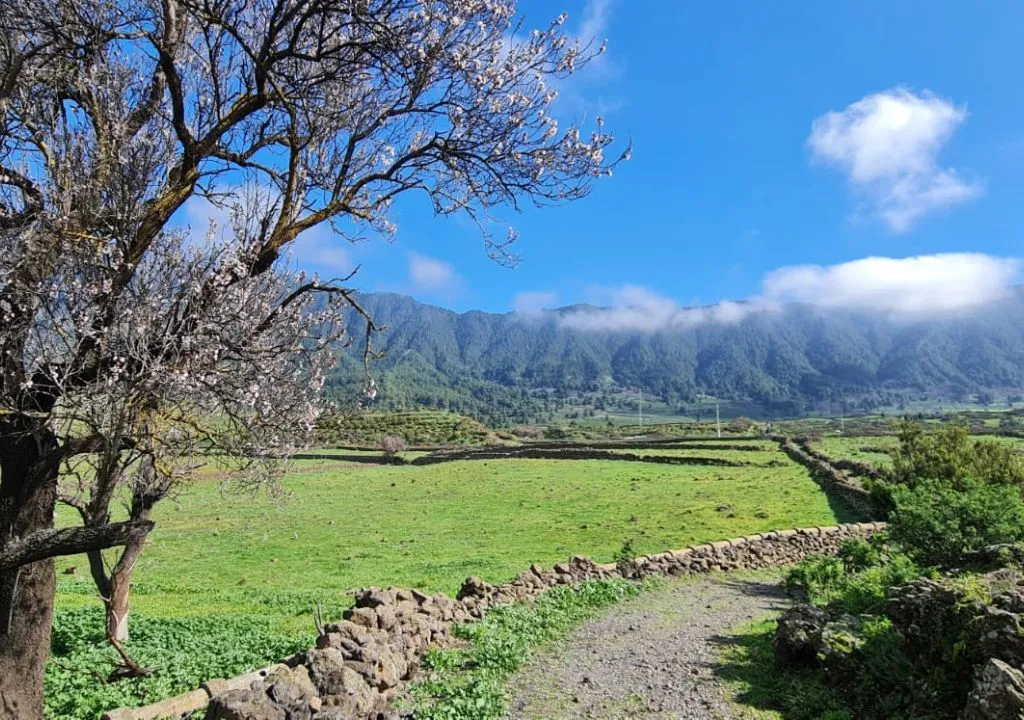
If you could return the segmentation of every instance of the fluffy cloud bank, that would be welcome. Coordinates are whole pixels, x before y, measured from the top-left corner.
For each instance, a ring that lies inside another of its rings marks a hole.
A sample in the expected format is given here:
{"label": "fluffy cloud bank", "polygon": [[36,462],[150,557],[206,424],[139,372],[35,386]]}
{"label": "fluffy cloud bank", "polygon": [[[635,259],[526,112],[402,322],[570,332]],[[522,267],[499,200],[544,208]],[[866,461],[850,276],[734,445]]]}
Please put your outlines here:
{"label": "fluffy cloud bank", "polygon": [[763,277],[761,293],[743,302],[726,302],[699,308],[687,308],[646,288],[631,285],[604,292],[612,307],[581,310],[563,316],[560,321],[563,326],[592,331],[654,331],[666,329],[683,329],[705,323],[735,323],[753,313],[777,311],[784,303],[801,303],[825,309],[842,309],[882,313],[898,317],[919,317],[980,307],[1006,296],[1011,285],[1018,280],[1024,263],[1016,258],[1000,258],[978,253],[951,253],[901,258],[871,257],[831,266],[810,265],[783,267]]}
{"label": "fluffy cloud bank", "polygon": [[934,210],[962,203],[980,195],[983,189],[980,182],[964,180],[956,169],[939,166],[938,153],[967,118],[966,109],[926,91],[920,94],[897,88],[865,97],[842,110],[827,113],[814,121],[808,143],[815,160],[834,166],[844,172],[855,189],[867,199],[875,213],[895,232],[905,232],[922,216]]}
{"label": "fluffy cloud bank", "polygon": [[978,253],[952,253],[902,258],[871,257],[828,267],[812,265],[782,268],[767,275],[762,282],[765,297],[777,302],[800,302],[829,308],[837,307],[893,313],[922,314],[951,311],[980,306],[1002,298],[1021,270],[1021,263],[1018,259],[998,258]]}
{"label": "fluffy cloud bank", "polygon": [[590,331],[639,331],[650,332],[671,328],[682,329],[708,322],[737,322],[751,311],[745,304],[727,301],[711,306],[696,308],[684,308],[673,300],[659,295],[650,289],[633,285],[627,285],[620,288],[604,290],[600,294],[610,302],[611,307],[584,309],[569,313],[561,317],[560,322],[563,326]]}

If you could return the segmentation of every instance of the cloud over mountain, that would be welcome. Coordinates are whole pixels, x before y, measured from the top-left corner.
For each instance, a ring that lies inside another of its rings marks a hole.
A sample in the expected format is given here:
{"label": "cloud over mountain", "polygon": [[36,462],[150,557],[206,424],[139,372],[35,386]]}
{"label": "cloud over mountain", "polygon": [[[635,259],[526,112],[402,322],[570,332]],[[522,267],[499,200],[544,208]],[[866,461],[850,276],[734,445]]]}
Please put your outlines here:
{"label": "cloud over mountain", "polygon": [[826,309],[839,309],[875,312],[898,318],[920,317],[980,307],[1003,297],[1019,278],[1023,265],[1020,259],[995,257],[979,253],[949,253],[901,258],[870,257],[830,266],[806,265],[782,267],[765,275],[761,283],[761,293],[741,303],[729,301],[703,307],[686,307],[647,288],[631,285],[601,291],[610,303],[608,307],[578,309],[562,315],[559,321],[563,326],[584,330],[617,331],[652,331],[687,328],[704,323],[736,323],[752,313],[775,311],[786,303],[798,303]]}

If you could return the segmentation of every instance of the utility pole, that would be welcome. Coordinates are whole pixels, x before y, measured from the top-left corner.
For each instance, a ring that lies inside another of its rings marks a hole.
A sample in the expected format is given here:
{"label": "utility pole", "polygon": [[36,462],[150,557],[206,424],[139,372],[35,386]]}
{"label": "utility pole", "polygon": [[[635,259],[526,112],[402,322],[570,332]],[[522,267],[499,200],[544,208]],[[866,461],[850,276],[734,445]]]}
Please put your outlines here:
{"label": "utility pole", "polygon": [[642,389],[639,389],[638,394],[638,415],[639,425],[642,429],[643,424],[642,407]]}
{"label": "utility pole", "polygon": [[719,402],[716,398],[716,421],[717,435],[718,439],[721,439],[720,412],[719,411]]}

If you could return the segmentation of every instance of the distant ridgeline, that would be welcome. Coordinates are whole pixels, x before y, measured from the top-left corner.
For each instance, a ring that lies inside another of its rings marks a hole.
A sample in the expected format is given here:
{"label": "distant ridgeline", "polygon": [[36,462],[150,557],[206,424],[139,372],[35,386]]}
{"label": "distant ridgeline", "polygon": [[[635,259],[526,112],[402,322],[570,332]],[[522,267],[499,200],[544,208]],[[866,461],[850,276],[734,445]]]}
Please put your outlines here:
{"label": "distant ridgeline", "polygon": [[[798,416],[821,409],[825,401],[840,403],[849,414],[916,401],[1002,403],[1024,397],[1024,289],[1017,287],[1011,297],[973,312],[926,319],[900,319],[791,305],[775,312],[752,312],[737,322],[709,322],[657,330],[600,329],[600,308],[577,306],[530,315],[469,312],[460,314],[394,294],[366,294],[360,299],[378,322],[388,328],[376,343],[387,355],[374,366],[380,390],[376,406],[388,410],[422,408],[449,409],[495,424],[544,421],[565,408],[570,397],[587,417],[602,419],[609,412],[635,412],[638,389],[649,399],[688,415],[702,395],[749,403],[743,412],[756,417]],[[361,358],[356,337],[331,380],[329,392],[339,399],[354,397],[361,384]],[[589,314],[588,329],[577,328],[579,314]]]}

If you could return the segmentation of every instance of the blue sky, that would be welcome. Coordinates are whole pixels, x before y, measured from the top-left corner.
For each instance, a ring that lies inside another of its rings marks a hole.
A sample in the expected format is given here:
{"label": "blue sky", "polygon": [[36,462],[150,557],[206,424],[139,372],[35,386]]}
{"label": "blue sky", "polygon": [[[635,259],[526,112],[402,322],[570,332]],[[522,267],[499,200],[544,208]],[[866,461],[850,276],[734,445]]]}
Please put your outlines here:
{"label": "blue sky", "polygon": [[[392,290],[452,308],[499,311],[578,302],[708,304],[731,298],[807,299],[841,286],[838,299],[867,292],[901,293],[904,276],[917,277],[921,296],[963,283],[969,298],[1020,280],[1020,264],[1005,259],[1024,256],[1024,60],[1024,3],[1006,2],[656,2],[652,0],[531,0],[519,3],[529,26],[543,26],[564,7],[572,30],[591,31],[608,40],[608,53],[563,88],[559,113],[566,118],[603,115],[615,135],[634,140],[634,156],[581,201],[560,207],[497,215],[519,231],[520,266],[510,270],[487,259],[478,230],[464,220],[434,218],[422,200],[402,201],[394,214],[399,230],[393,242],[306,244],[296,249],[298,262],[331,276],[356,263],[362,266],[354,284],[365,290]],[[869,257],[904,258],[931,255],[903,264],[843,264]]]}

